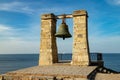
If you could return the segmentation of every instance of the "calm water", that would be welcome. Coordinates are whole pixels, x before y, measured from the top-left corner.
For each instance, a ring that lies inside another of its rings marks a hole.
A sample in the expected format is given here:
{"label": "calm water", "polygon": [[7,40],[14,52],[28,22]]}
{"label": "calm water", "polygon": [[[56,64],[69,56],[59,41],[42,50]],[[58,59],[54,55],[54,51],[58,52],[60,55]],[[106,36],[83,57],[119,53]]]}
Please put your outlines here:
{"label": "calm water", "polygon": [[[0,54],[0,74],[6,73],[6,72],[15,70],[25,68],[34,66],[38,65],[39,54]],[[105,65],[107,68],[111,68],[112,69],[120,72],[120,54],[103,54],[103,57]],[[69,59],[70,60],[72,55],[70,54],[63,54],[65,55],[60,56],[62,55],[59,55],[59,59],[65,59],[63,60],[67,59],[65,60]]]}

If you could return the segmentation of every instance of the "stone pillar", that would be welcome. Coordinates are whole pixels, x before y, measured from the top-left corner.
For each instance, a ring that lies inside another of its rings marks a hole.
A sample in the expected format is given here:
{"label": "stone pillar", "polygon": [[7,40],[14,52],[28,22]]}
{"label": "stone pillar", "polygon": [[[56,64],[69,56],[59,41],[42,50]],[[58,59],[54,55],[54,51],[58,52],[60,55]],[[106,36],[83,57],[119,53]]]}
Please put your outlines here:
{"label": "stone pillar", "polygon": [[77,10],[79,11],[74,11],[73,14],[73,19],[74,27],[73,28],[74,32],[72,33],[74,33],[74,37],[73,42],[74,40],[73,45],[73,53],[72,60],[71,64],[73,65],[88,66],[90,62],[89,52],[88,39],[87,23],[87,16],[88,18],[87,13],[85,10]]}
{"label": "stone pillar", "polygon": [[54,63],[57,63],[58,61],[57,50],[56,41],[56,37],[54,36],[56,32],[56,19],[54,14],[43,14],[41,17],[41,34],[40,49],[40,54],[39,61],[39,65],[50,65]]}

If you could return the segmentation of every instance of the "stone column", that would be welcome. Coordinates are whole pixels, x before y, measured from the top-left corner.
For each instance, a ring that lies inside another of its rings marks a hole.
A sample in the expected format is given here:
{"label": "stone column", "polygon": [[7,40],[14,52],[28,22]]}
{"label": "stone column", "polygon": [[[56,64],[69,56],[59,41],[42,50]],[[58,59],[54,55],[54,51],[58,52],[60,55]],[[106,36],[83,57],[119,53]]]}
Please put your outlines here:
{"label": "stone column", "polygon": [[88,35],[87,28],[87,16],[88,18],[87,13],[85,10],[77,10],[79,11],[74,11],[73,14],[73,19],[74,27],[73,28],[74,32],[72,33],[74,33],[74,37],[73,42],[74,40],[73,45],[73,53],[72,60],[71,64],[73,65],[88,66],[90,62],[89,51],[88,41],[88,37],[87,33]]}
{"label": "stone column", "polygon": [[40,49],[40,54],[39,61],[39,65],[50,65],[54,63],[57,63],[58,61],[57,50],[56,41],[56,37],[54,36],[56,32],[56,19],[54,14],[43,14],[41,17],[41,34]]}

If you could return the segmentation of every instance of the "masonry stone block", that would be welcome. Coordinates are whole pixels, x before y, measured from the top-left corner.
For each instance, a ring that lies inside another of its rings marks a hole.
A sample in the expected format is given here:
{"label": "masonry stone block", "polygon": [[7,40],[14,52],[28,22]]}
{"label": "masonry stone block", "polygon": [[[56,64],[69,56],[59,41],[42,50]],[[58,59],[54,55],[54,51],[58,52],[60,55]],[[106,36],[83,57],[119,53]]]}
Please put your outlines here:
{"label": "masonry stone block", "polygon": [[72,60],[71,64],[73,65],[88,66],[90,64],[89,51],[88,39],[87,34],[88,36],[87,31],[87,12],[84,10],[77,10],[79,11],[74,11],[73,14],[73,20],[74,24],[73,22],[74,26],[73,27],[74,31],[72,32],[74,32],[74,36],[73,41],[74,41],[73,44],[73,53]]}
{"label": "masonry stone block", "polygon": [[52,65],[53,63],[57,63],[58,62],[57,49],[56,43],[56,39],[54,35],[56,32],[56,18],[54,14],[43,14],[41,17],[41,37],[40,50],[39,65]]}

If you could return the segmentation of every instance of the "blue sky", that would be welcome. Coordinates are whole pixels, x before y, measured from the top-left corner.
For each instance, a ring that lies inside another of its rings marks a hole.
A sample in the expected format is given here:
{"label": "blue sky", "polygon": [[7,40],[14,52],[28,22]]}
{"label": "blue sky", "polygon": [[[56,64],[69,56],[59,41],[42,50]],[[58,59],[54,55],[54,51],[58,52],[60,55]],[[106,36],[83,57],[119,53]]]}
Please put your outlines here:
{"label": "blue sky", "polygon": [[[87,10],[89,18],[88,19],[88,24],[89,42],[90,52],[112,53],[120,53],[120,0],[72,0],[0,0],[0,54],[7,53],[5,54],[16,53],[39,53],[40,37],[40,15],[46,13],[53,13],[57,15],[64,14],[71,14],[76,10]],[[70,53],[72,52],[72,44],[73,38],[72,38],[64,40],[60,39],[57,39],[58,50],[59,52]],[[69,29],[72,35],[73,31],[73,26],[72,19],[67,19],[67,24],[69,25]],[[57,26],[60,24],[61,20],[56,21],[58,22]]]}

